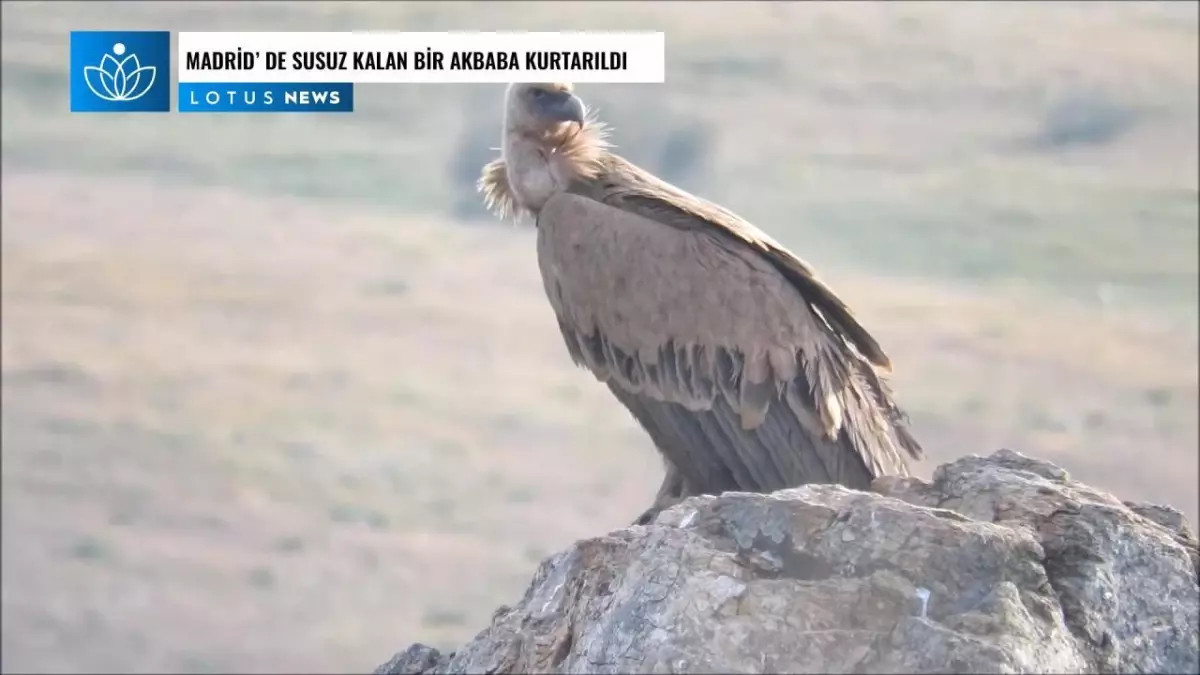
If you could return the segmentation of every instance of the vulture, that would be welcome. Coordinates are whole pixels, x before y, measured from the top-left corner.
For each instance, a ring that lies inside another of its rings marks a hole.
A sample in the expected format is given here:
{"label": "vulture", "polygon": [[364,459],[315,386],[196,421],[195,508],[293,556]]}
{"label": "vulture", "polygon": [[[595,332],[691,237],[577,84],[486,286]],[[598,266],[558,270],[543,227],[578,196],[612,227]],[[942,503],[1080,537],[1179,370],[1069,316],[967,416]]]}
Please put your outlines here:
{"label": "vulture", "polygon": [[501,218],[527,215],[535,220],[537,258],[544,287],[571,359],[605,385],[645,431],[664,459],[666,476],[653,503],[634,523],[649,523],[660,511],[689,496],[733,491],[765,493],[809,483],[834,483],[865,490],[878,475],[909,475],[908,462],[924,455],[883,376],[892,370],[888,356],[846,305],[805,262],[737,214],[665,182],[611,151],[607,127],[593,116],[568,83],[514,83],[506,88],[500,156],[484,166],[477,186],[488,209]]}

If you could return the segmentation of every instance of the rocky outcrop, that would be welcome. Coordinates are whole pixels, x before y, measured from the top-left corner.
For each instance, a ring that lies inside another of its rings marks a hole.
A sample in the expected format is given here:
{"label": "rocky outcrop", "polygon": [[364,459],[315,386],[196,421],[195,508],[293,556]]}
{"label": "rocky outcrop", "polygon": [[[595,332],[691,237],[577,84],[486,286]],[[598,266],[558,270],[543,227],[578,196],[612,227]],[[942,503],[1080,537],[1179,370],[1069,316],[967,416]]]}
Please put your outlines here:
{"label": "rocky outcrop", "polygon": [[892,477],[877,480],[870,493],[816,484],[767,495],[736,493],[690,499],[660,515],[654,523],[582,541],[543,562],[521,602],[496,611],[492,625],[459,650],[448,655],[418,644],[396,655],[376,673],[879,672],[1061,672],[1200,672],[1197,540],[1179,512],[1167,507],[1128,503],[1075,481],[1057,467],[1004,449],[988,457],[970,456],[938,468],[932,482]]}

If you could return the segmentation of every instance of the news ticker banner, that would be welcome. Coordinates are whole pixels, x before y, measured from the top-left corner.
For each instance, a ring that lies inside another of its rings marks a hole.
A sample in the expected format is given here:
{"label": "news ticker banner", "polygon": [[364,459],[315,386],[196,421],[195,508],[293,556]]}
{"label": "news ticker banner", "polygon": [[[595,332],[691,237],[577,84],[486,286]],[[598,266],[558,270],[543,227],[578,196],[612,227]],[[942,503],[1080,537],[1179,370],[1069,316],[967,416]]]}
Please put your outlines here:
{"label": "news ticker banner", "polygon": [[661,83],[665,81],[665,35],[660,32],[177,32],[172,52],[170,31],[72,31],[70,37],[70,99],[72,112],[170,112],[172,108],[172,73],[177,71],[176,110],[187,113],[288,112],[353,112],[355,84],[561,82],[590,83]]}

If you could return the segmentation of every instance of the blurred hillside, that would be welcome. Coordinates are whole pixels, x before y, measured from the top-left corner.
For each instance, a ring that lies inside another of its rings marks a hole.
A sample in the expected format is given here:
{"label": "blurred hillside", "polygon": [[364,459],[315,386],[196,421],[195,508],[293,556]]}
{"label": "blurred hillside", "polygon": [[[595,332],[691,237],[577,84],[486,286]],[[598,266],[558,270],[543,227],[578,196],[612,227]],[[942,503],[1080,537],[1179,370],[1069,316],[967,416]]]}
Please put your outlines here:
{"label": "blurred hillside", "polygon": [[70,115],[65,74],[68,29],[232,30],[661,29],[668,33],[666,85],[581,86],[578,92],[612,124],[621,153],[752,220],[818,267],[878,336],[897,364],[896,387],[932,457],[926,465],[1002,446],[1045,457],[1124,498],[1172,503],[1197,519],[1198,21],[1196,3],[310,3],[4,3],[2,16],[3,266],[3,645],[3,671],[365,671],[412,640],[450,647],[470,637],[498,604],[515,600],[541,557],[581,537],[625,525],[648,501],[662,475],[649,441],[595,380],[571,366],[540,289],[529,230],[498,224],[484,215],[471,185],[498,140],[500,86],[359,86],[353,116]]}

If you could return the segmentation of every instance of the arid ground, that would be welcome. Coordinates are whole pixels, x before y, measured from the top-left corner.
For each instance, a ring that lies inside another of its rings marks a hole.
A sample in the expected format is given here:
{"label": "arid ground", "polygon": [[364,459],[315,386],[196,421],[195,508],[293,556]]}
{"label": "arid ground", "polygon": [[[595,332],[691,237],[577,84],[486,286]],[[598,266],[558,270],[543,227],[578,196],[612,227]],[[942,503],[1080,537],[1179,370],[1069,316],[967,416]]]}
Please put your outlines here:
{"label": "arid ground", "polygon": [[1197,518],[1198,23],[1196,3],[528,3],[3,3],[2,671],[7,672],[365,672],[414,640],[449,648],[483,628],[496,606],[517,600],[540,559],[577,539],[622,527],[647,504],[662,475],[650,442],[600,384],[570,363],[540,288],[530,228],[497,223],[484,214],[471,185],[498,140],[500,85],[361,86],[354,115],[73,115],[67,112],[67,30],[74,28],[209,30],[665,29],[668,37],[668,84],[578,88],[613,124],[620,151],[671,180],[740,212],[814,264],[875,332],[898,366],[893,382],[931,456],[918,473],[958,456],[1006,447],[1047,458],[1123,498],[1172,504]]}

